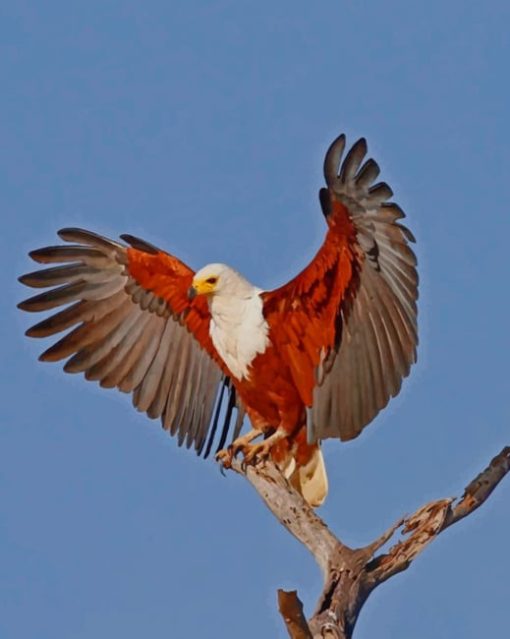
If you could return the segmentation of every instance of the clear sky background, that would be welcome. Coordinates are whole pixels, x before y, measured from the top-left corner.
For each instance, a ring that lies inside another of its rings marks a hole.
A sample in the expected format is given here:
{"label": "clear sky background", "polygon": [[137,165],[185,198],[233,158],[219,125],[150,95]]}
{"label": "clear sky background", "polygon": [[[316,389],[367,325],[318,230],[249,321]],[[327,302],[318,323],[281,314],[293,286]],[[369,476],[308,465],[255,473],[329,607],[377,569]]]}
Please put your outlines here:
{"label": "clear sky background", "polygon": [[[508,79],[510,4],[505,1],[354,2],[344,0],[257,2],[251,0],[34,2],[4,2],[0,11],[1,71],[0,128],[1,268],[2,426],[0,433],[0,636],[9,639],[286,637],[276,609],[276,587],[297,588],[310,614],[321,585],[320,573],[309,554],[278,525],[246,482],[183,450],[154,423],[132,409],[129,398],[62,373],[60,366],[35,362],[44,345],[22,337],[33,319],[14,309],[26,293],[15,277],[33,268],[26,251],[53,243],[58,227],[80,225],[114,237],[123,232],[137,234],[170,250],[196,268],[210,261],[227,261],[261,287],[271,288],[285,281],[311,258],[325,233],[318,202],[323,154],[331,140],[343,130],[351,141],[364,134],[416,236],[421,280],[419,361],[400,396],[359,439],[349,444],[326,443],[331,490],[321,514],[346,543],[356,546],[368,543],[400,516],[433,499],[457,494],[510,439],[509,380],[509,84]],[[390,580],[369,599],[359,621],[356,638],[403,639],[502,636],[508,628],[510,553],[510,480],[505,481],[481,510],[443,535],[405,573]]]}

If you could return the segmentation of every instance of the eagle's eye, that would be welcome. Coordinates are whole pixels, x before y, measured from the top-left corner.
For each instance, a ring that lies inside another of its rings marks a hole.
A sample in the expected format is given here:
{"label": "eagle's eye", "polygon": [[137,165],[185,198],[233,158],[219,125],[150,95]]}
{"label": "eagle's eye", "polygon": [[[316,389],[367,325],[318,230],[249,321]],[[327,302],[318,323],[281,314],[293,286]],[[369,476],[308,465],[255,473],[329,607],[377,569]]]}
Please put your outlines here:
{"label": "eagle's eye", "polygon": [[208,278],[207,278],[206,282],[213,285],[216,284],[218,278],[213,276]]}

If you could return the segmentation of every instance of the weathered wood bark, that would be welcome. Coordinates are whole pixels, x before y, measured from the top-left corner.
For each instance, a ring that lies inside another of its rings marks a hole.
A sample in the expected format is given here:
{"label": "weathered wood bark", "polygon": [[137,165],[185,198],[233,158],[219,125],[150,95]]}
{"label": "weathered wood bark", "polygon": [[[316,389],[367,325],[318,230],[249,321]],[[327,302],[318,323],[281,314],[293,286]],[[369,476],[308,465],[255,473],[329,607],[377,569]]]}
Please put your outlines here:
{"label": "weathered wood bark", "polygon": [[[465,489],[463,496],[458,500],[442,499],[426,504],[413,514],[402,519],[372,543],[362,548],[354,549],[343,544],[329,529],[325,523],[290,485],[275,466],[269,462],[255,466],[245,466],[238,460],[233,460],[232,469],[247,478],[282,525],[312,552],[323,573],[324,586],[312,617],[307,621],[303,612],[303,607],[296,592],[278,591],[278,606],[291,639],[350,639],[363,604],[374,589],[394,575],[407,569],[418,554],[445,529],[471,513],[485,501],[497,485],[510,470],[510,447],[505,447]],[[390,548],[388,552],[377,555],[377,551],[400,529],[407,537]]]}

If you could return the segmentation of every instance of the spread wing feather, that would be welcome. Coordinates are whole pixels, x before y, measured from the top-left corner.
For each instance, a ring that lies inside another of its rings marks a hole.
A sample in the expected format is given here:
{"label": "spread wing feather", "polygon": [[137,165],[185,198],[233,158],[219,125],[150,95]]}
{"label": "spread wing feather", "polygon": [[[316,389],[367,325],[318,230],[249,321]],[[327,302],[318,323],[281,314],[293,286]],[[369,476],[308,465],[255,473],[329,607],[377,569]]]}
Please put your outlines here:
{"label": "spread wing feather", "polygon": [[416,359],[418,278],[416,270],[416,257],[408,245],[415,240],[409,230],[398,221],[405,216],[397,204],[389,201],[393,194],[391,189],[384,181],[374,184],[381,170],[373,159],[365,160],[367,146],[364,138],[355,143],[342,160],[345,148],[345,136],[341,135],[330,147],[325,158],[324,171],[327,187],[320,190],[320,202],[329,227],[324,243],[311,263],[295,278],[281,288],[263,294],[265,314],[271,329],[271,336],[290,370],[306,406],[311,407],[307,421],[309,441],[336,436],[344,440],[355,438],[400,389],[403,379]]}
{"label": "spread wing feather", "polygon": [[[67,372],[84,374],[87,379],[97,381],[104,387],[118,389],[132,394],[133,405],[153,418],[160,418],[164,428],[177,437],[179,445],[194,446],[199,455],[207,444],[206,455],[210,451],[220,415],[227,413],[222,429],[222,438],[227,436],[232,410],[228,411],[230,405],[237,407],[237,421],[242,420],[244,412],[228,379],[229,372],[215,350],[209,336],[209,312],[205,300],[197,298],[190,303],[187,294],[194,272],[176,258],[144,241],[129,235],[121,236],[130,247],[82,229],[63,229],[58,234],[67,244],[48,247],[29,253],[35,261],[52,266],[21,276],[20,281],[29,287],[50,289],[19,303],[20,308],[31,313],[62,308],[26,331],[30,337],[48,337],[72,329],[40,356],[43,361],[67,360],[64,367]],[[225,387],[227,402],[223,401]]]}

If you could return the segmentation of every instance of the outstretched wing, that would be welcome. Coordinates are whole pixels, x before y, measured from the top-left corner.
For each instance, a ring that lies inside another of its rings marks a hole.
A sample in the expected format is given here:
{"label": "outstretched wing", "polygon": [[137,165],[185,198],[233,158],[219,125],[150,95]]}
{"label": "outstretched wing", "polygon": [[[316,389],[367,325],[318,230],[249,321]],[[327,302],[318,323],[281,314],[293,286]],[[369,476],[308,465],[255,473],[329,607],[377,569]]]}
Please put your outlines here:
{"label": "outstretched wing", "polygon": [[379,167],[373,159],[364,160],[367,150],[366,141],[362,139],[355,143],[342,161],[346,138],[342,134],[330,147],[325,157],[324,170],[327,187],[320,190],[321,206],[329,227],[324,243],[311,263],[294,279],[279,289],[263,294],[265,314],[274,340],[291,371],[304,403],[310,408],[308,426],[310,440],[339,437],[343,440],[354,439],[400,389],[402,381],[416,360],[418,280],[415,255],[407,244],[415,240],[408,229],[398,222],[404,215],[399,206],[389,201],[393,193],[386,183],[374,183],[379,174]]}
{"label": "outstretched wing", "polygon": [[[41,361],[57,361],[68,358],[63,370],[72,373],[84,373],[87,379],[98,381],[101,386],[132,393],[133,404],[152,418],[160,418],[164,428],[177,437],[179,445],[194,446],[199,454],[206,447],[206,456],[210,450],[221,412],[222,400],[228,396],[223,438],[226,434],[236,401],[234,389],[229,380],[229,372],[213,346],[209,333],[210,317],[206,300],[202,298],[188,299],[187,292],[195,272],[176,258],[148,243],[128,235],[121,236],[131,247],[81,229],[62,229],[58,235],[69,244],[43,248],[29,253],[36,262],[61,264],[21,276],[19,281],[30,287],[51,289],[18,304],[19,308],[33,312],[65,307],[29,329],[26,334],[31,337],[48,337],[75,327],[40,356]],[[238,420],[242,420],[243,410],[239,407]],[[209,429],[211,437],[206,445]]]}

